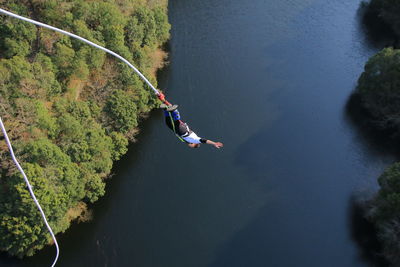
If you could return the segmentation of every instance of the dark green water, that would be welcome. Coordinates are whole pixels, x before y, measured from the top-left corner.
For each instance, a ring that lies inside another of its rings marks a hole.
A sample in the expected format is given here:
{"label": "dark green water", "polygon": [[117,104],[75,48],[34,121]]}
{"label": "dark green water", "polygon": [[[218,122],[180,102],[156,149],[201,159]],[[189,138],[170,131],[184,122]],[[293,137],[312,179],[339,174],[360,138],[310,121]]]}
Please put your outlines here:
{"label": "dark green water", "polygon": [[[181,144],[163,124],[162,113],[154,112],[142,126],[142,132],[126,157],[115,165],[115,175],[108,183],[106,196],[94,205],[94,220],[90,223],[75,225],[65,234],[58,236],[61,248],[59,266],[210,267],[282,267],[377,266],[373,253],[365,243],[365,235],[352,200],[362,192],[374,192],[377,188],[376,178],[395,156],[378,145],[353,124],[345,109],[348,98],[366,61],[378,48],[371,45],[362,27],[358,13],[359,0],[251,0],[170,0],[169,8],[172,27],[170,66],[161,74],[161,82],[170,100],[179,104],[182,115],[201,136],[223,141],[226,147],[220,151],[207,146],[194,151]],[[21,261],[0,257],[0,266],[49,266],[54,254],[54,248],[48,248],[34,257]]]}

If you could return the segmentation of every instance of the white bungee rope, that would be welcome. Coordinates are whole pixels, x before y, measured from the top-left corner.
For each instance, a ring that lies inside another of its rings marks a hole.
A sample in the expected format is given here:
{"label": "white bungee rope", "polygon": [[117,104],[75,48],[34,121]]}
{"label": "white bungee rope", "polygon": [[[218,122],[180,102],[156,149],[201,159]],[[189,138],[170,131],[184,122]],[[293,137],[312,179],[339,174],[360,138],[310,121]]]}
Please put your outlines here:
{"label": "white bungee rope", "polygon": [[[106,48],[96,44],[84,38],[66,31],[60,29],[34,20],[20,16],[13,13],[0,8],[0,13],[9,16],[52,30],[56,31],[60,33],[82,41],[90,45],[116,57],[125,63],[138,74],[141,79],[152,89],[154,93],[159,97],[160,93],[149,81],[140,71],[127,60],[118,54]],[[56,239],[54,234],[38,201],[35,196],[29,181],[22,168],[15,157],[11,143],[8,137],[7,132],[2,121],[0,115],[0,126],[6,141],[12,158],[19,171],[20,171],[27,185],[29,191],[33,199],[41,214],[46,226],[50,233],[56,247],[56,256],[53,263],[51,267],[55,266],[59,256],[59,247]]]}
{"label": "white bungee rope", "polygon": [[58,259],[59,255],[59,247],[56,239],[51,227],[50,226],[46,218],[46,216],[39,203],[34,193],[31,185],[25,173],[14,154],[14,152],[10,141],[3,123],[1,117],[0,118],[0,125],[12,158],[15,164],[22,175],[28,188],[30,194],[40,212],[44,222],[47,228],[50,233],[56,247],[56,256],[51,266],[54,267]]}

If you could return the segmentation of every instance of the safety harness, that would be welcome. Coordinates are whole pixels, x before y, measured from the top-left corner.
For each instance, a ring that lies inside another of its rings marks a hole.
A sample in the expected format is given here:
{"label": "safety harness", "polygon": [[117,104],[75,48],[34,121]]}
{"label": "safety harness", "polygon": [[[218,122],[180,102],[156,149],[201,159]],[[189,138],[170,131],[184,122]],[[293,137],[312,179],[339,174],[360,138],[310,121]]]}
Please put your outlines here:
{"label": "safety harness", "polygon": [[[190,143],[188,142],[182,138],[182,136],[179,135],[176,130],[174,121],[172,117],[172,112],[168,111],[170,120],[171,120],[171,124],[174,132],[177,137],[180,141],[186,143]],[[185,127],[186,126],[188,131],[187,132],[183,137],[189,136],[188,135],[190,134],[190,131],[187,125],[185,123]]]}

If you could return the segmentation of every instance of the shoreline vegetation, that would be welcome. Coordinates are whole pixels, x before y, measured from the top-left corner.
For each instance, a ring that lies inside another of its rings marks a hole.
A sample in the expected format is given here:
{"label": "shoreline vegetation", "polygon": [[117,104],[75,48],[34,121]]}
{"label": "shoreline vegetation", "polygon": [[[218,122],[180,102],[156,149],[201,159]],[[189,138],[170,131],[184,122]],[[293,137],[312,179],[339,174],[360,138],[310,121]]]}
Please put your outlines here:
{"label": "shoreline vegetation", "polygon": [[[133,142],[138,131],[138,124],[158,102],[152,93],[136,74],[123,63],[99,50],[65,36],[9,17],[0,16],[0,109],[18,158],[31,181],[36,195],[55,233],[65,232],[73,221],[85,221],[91,218],[86,204],[96,202],[105,192],[105,183],[110,174],[113,163],[127,152],[128,143]],[[153,84],[157,86],[156,73],[165,63],[167,54],[161,49],[169,38],[170,26],[167,15],[167,0],[75,0],[0,0],[2,8],[72,32],[115,51],[137,66]],[[51,239],[18,171],[11,160],[4,139],[0,137],[0,250],[18,257],[31,256],[38,250],[51,243]]]}
{"label": "shoreline vegetation", "polygon": [[[384,37],[390,44],[368,60],[358,82],[357,87],[350,100],[350,104],[357,107],[362,115],[357,123],[361,124],[374,131],[388,141],[397,154],[400,152],[400,53],[399,45],[400,31],[400,1],[384,0],[372,0],[368,3],[363,3],[362,7],[366,11],[365,15],[372,23],[365,25],[371,29],[383,29],[388,35]],[[376,195],[363,203],[364,217],[375,226],[377,237],[381,244],[382,256],[393,266],[400,266],[400,161],[389,166],[378,179],[380,188]]]}

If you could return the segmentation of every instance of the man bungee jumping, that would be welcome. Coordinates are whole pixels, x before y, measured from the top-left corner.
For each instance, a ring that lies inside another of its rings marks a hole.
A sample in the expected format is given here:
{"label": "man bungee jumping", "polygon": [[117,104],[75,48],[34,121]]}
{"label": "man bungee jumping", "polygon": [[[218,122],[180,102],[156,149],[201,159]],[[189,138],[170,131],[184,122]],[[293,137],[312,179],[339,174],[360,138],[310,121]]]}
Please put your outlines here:
{"label": "man bungee jumping", "polygon": [[172,130],[181,141],[187,143],[189,147],[194,148],[198,148],[202,143],[212,145],[218,149],[224,146],[221,142],[216,142],[202,138],[198,137],[197,134],[192,131],[188,126],[188,125],[181,120],[179,111],[177,110],[178,105],[173,105],[166,101],[164,95],[160,93],[159,99],[165,103],[160,105],[160,108],[164,109],[164,114],[166,119],[166,123],[168,127]]}

